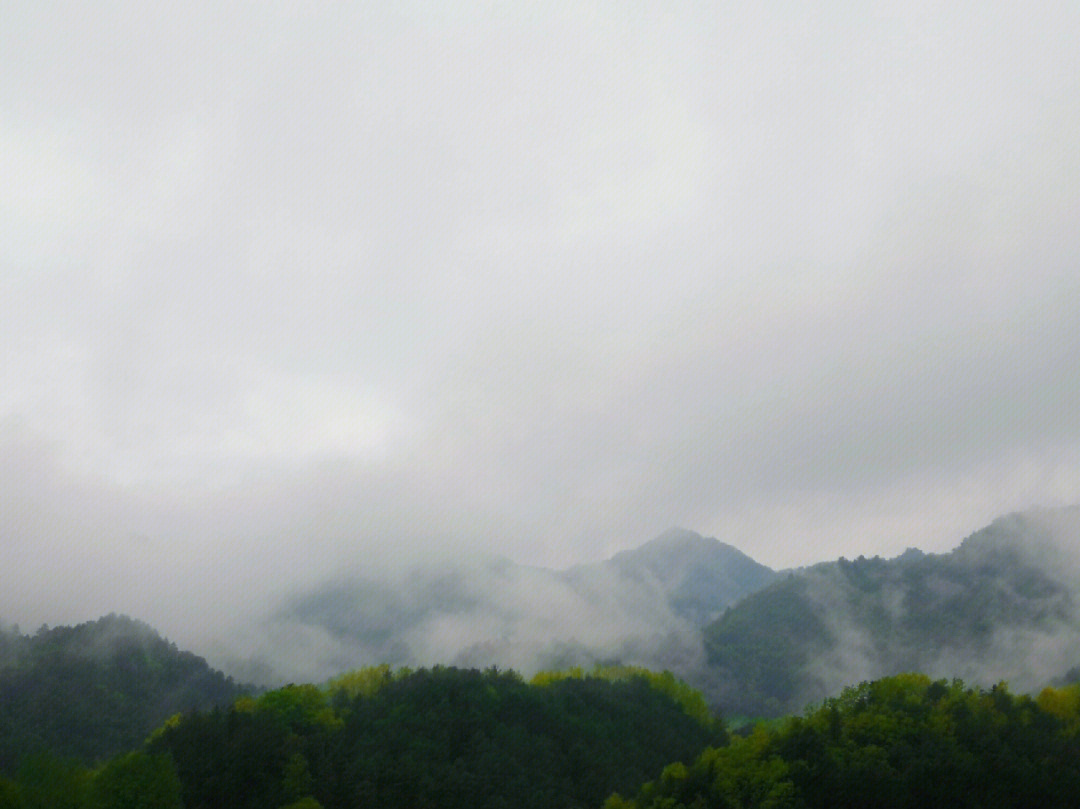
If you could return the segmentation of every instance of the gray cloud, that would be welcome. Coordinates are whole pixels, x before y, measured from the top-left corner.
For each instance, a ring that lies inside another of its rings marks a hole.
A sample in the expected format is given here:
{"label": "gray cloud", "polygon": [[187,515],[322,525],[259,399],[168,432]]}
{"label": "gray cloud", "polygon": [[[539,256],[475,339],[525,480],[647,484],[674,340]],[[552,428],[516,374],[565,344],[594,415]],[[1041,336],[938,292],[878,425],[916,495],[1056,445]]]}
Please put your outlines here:
{"label": "gray cloud", "polygon": [[[919,545],[941,551],[1000,512],[1080,500],[1076,300],[1080,15],[1067,3],[1029,11],[1002,4],[934,9],[887,3],[871,8],[688,5],[666,12],[601,5],[401,6],[394,12],[307,9],[288,4],[158,10],[121,4],[40,6],[8,16],[0,45],[0,417],[4,418],[3,543],[25,577],[2,606],[9,620],[72,620],[111,610],[197,621],[180,603],[237,611],[292,582],[383,555],[494,549],[521,562],[554,565],[601,558],[679,523],[721,538],[776,566]],[[49,548],[36,563],[25,548]]]}

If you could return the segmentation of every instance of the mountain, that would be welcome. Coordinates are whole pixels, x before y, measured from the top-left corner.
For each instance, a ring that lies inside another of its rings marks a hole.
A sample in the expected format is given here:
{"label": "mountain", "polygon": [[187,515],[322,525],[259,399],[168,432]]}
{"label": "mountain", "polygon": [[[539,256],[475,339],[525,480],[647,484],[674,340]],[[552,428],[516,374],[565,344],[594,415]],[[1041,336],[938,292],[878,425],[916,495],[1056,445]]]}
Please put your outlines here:
{"label": "mountain", "polygon": [[441,664],[476,667],[495,665],[528,672],[548,668],[618,662],[686,673],[705,663],[700,628],[738,600],[774,579],[775,573],[727,544],[676,528],[637,549],[623,552],[606,561],[557,570],[521,566],[504,559],[467,559],[450,563],[418,565],[389,578],[340,580],[294,597],[252,633],[267,641],[250,656],[268,663],[271,679],[318,680],[356,666],[377,663],[415,666]]}
{"label": "mountain", "polygon": [[684,529],[674,528],[637,549],[620,552],[602,565],[616,568],[628,577],[655,582],[674,611],[695,625],[703,626],[718,618],[726,608],[771,582],[777,574],[732,546]]}
{"label": "mountain", "polygon": [[190,652],[182,652],[147,625],[123,616],[112,615],[73,627],[42,628],[31,637],[11,628],[0,632],[0,772],[14,772],[22,755],[40,748],[90,764],[141,744],[150,732],[173,714],[230,703],[243,689]]}
{"label": "mountain", "polygon": [[1075,551],[1080,533],[1080,509],[1009,514],[965,539],[952,553],[929,555],[913,549],[894,559],[842,559],[794,572],[743,600],[704,629],[709,674],[698,685],[730,712],[757,715],[799,710],[853,683],[907,671],[922,671],[936,677],[959,677],[978,684],[1006,680],[1015,688],[1030,689],[1044,685],[1080,661],[1080,613],[1077,608],[1080,571]]}

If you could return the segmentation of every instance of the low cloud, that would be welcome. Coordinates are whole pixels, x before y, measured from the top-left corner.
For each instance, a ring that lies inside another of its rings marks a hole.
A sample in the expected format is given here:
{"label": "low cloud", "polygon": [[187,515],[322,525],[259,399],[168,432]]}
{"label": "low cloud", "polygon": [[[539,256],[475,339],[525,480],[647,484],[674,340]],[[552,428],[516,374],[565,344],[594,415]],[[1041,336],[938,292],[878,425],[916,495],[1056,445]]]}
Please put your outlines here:
{"label": "low cloud", "polygon": [[549,568],[600,560],[680,524],[723,539],[776,568],[918,546],[937,551],[1007,510],[1080,501],[1080,333],[1075,316],[1080,196],[1078,12],[994,3],[985,14],[811,12],[772,2],[735,9],[693,3],[663,12],[598,4],[459,9],[197,4],[168,10],[111,2],[15,15],[0,33],[0,299],[1,542],[8,562],[1,617],[28,625],[127,611],[192,644],[220,622],[235,623],[329,575],[485,551]]}

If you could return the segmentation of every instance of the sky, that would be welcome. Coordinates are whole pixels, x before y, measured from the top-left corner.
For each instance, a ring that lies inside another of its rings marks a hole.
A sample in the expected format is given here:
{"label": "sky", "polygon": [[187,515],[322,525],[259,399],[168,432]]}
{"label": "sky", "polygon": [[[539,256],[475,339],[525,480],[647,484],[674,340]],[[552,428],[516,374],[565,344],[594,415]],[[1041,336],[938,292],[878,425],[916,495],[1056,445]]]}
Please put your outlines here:
{"label": "sky", "polygon": [[0,618],[28,627],[126,611],[178,633],[213,614],[255,612],[276,595],[338,573],[448,555],[495,552],[521,563],[557,567],[602,559],[679,525],[718,538],[777,568],[848,556],[946,550],[997,516],[1020,508],[1080,503],[1080,10],[1074,2],[835,3],[765,2],[26,3],[0,0],[0,560]]}

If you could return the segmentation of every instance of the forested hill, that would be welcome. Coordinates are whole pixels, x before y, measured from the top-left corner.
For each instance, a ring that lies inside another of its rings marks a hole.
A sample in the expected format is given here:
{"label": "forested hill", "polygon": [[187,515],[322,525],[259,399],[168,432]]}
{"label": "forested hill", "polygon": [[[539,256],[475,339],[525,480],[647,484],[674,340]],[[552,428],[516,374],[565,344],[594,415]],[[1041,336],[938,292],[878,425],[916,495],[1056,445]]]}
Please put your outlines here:
{"label": "forested hill", "polygon": [[1080,792],[1080,687],[1047,688],[1036,697],[1012,694],[1004,685],[971,689],[958,680],[933,680],[923,675],[904,674],[851,687],[821,706],[766,729],[762,727],[724,747],[706,749],[689,767],[675,762],[627,799],[612,795],[603,809],[693,809],[697,807],[769,807],[773,809],[923,809],[930,807],[985,809],[1072,809]]}
{"label": "forested hill", "polygon": [[0,776],[0,808],[117,809],[128,806],[161,809],[334,809],[341,807],[456,809],[463,806],[485,809],[692,809],[696,807],[904,809],[939,806],[1002,809],[1073,807],[1080,789],[1080,684],[1045,689],[1036,696],[1015,695],[1003,684],[982,688],[906,673],[854,686],[797,716],[729,736],[703,710],[702,698],[670,676],[624,669],[543,675],[528,684],[514,673],[443,668],[394,672],[384,666],[354,672],[325,687],[294,685],[238,700],[228,708],[173,716],[140,746],[91,770],[48,754],[31,756],[13,779]]}
{"label": "forested hill", "polygon": [[420,806],[432,809],[538,809],[597,808],[613,790],[631,791],[673,759],[690,761],[707,745],[726,741],[722,728],[709,717],[702,698],[669,676],[622,669],[589,676],[541,676],[530,684],[514,673],[443,668],[392,673],[387,666],[352,673],[323,689],[312,686],[288,686],[252,699],[240,699],[233,708],[178,718],[154,736],[146,751],[153,756],[164,754],[175,764],[185,806],[228,809],[303,806],[331,809],[360,806],[372,809]]}
{"label": "forested hill", "polygon": [[112,615],[73,627],[42,628],[30,636],[11,629],[0,632],[0,771],[13,773],[22,755],[40,749],[90,763],[140,745],[152,730],[174,713],[231,703],[243,689],[195,655],[178,649],[148,626],[123,616]]}
{"label": "forested hill", "polygon": [[977,684],[1006,680],[1022,690],[1038,689],[1077,664],[1080,655],[1080,621],[1077,610],[1077,578],[1074,552],[1080,524],[1076,510],[1010,515],[969,537],[952,553],[931,556],[912,550],[895,559],[863,558],[821,564],[792,574],[743,600],[704,630],[709,667],[705,688],[727,712],[757,715],[792,712],[837,692],[847,684],[906,671],[925,671],[934,676],[959,677]]}

